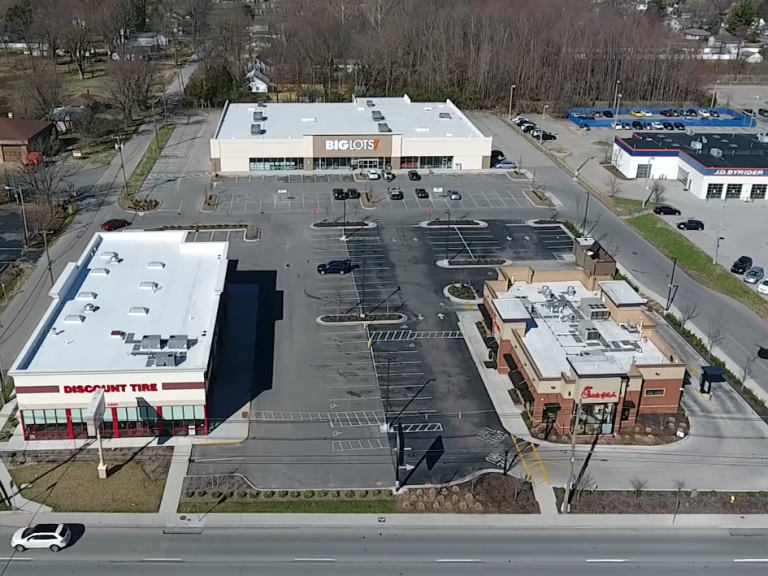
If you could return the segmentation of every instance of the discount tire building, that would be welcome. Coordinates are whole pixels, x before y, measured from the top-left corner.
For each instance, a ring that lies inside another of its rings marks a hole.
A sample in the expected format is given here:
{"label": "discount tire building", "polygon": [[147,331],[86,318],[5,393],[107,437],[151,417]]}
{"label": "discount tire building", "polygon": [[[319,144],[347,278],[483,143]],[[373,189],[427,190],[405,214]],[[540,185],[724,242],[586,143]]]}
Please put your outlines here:
{"label": "discount tire building", "polygon": [[207,434],[210,427],[205,403],[216,358],[220,298],[226,277],[228,244],[224,242],[186,242],[186,232],[158,232],[128,231],[96,234],[78,261],[69,263],[49,292],[52,302],[8,373],[14,378],[21,426],[26,440],[86,439],[87,430],[84,416],[95,390],[104,389],[106,408],[100,434],[105,438]]}
{"label": "discount tire building", "polygon": [[684,189],[700,199],[740,199],[744,201],[765,200],[768,189],[768,134],[707,133],[703,134],[636,133],[629,137],[616,137],[613,146],[612,163],[625,177],[649,180],[677,180],[683,184]]}
{"label": "discount tire building", "polygon": [[214,136],[211,140],[211,163],[213,172],[237,173],[292,170],[323,171],[334,170],[433,169],[476,170],[490,167],[492,138],[484,136],[450,100],[442,103],[412,102],[407,95],[400,98],[358,98],[346,103],[308,103],[226,104]]}

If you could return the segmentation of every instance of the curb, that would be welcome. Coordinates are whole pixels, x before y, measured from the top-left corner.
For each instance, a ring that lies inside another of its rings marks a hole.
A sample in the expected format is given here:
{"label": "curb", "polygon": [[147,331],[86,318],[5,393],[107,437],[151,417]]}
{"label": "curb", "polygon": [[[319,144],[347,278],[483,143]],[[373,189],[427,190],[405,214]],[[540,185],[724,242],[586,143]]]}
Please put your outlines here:
{"label": "curb", "polygon": [[451,302],[455,303],[464,304],[473,304],[477,305],[483,302],[482,298],[473,299],[469,300],[459,298],[454,296],[449,293],[449,288],[452,286],[458,286],[459,284],[453,283],[443,288],[443,292],[444,296],[448,298]]}
{"label": "curb", "polygon": [[363,226],[338,225],[324,226],[318,226],[316,222],[310,225],[310,229],[316,230],[335,229],[373,229],[377,227],[377,223],[373,222],[362,222]]}
{"label": "curb", "polygon": [[356,321],[330,322],[322,320],[323,317],[328,315],[319,316],[315,319],[319,325],[332,327],[335,326],[364,325],[380,325],[401,324],[407,321],[408,319],[406,315],[398,312],[400,319],[388,320],[366,320],[364,317]]}
{"label": "curb", "polygon": [[505,259],[503,263],[499,264],[489,264],[467,265],[449,265],[445,259],[441,259],[436,262],[436,266],[446,269],[472,269],[495,268],[512,266],[514,261]]}
{"label": "curb", "polygon": [[420,221],[418,224],[419,227],[427,229],[434,229],[457,228],[470,228],[468,229],[484,228],[488,227],[488,223],[484,221],[478,220],[472,220],[478,224],[473,225],[469,224],[449,224],[429,225],[429,222],[435,222],[428,219],[428,221]]}

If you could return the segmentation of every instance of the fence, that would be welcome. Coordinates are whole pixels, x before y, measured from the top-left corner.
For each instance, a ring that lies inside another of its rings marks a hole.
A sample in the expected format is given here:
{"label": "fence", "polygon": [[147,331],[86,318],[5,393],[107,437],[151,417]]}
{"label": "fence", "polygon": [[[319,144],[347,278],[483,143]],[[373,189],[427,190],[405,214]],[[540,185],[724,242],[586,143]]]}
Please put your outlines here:
{"label": "fence", "polygon": [[[752,121],[748,115],[734,109],[725,107],[713,108],[720,116],[719,118],[687,117],[678,117],[670,118],[661,116],[660,111],[666,108],[653,107],[643,109],[652,112],[655,118],[632,118],[628,121],[657,121],[681,123],[688,127],[728,128],[733,127],[749,127]],[[591,128],[600,127],[611,127],[615,121],[627,121],[627,119],[619,120],[619,116],[628,116],[631,111],[640,108],[619,108],[618,111],[606,107],[601,109],[593,108],[573,108],[568,114],[568,119],[578,126],[587,125]],[[601,113],[606,110],[614,114],[618,113],[615,118],[589,117],[596,112]],[[575,113],[587,116],[586,118],[574,117]]]}

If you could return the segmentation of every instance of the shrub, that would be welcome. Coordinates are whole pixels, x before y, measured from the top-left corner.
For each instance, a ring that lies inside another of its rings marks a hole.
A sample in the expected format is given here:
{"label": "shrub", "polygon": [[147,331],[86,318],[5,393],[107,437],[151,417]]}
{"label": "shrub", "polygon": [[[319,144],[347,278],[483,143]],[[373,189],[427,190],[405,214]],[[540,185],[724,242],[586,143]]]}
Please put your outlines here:
{"label": "shrub", "polygon": [[211,498],[215,499],[219,499],[222,495],[223,494],[219,491],[211,491],[210,494]]}
{"label": "shrub", "polygon": [[263,491],[261,494],[263,498],[268,499],[269,499],[273,498],[275,494],[274,491],[268,490],[267,491]]}
{"label": "shrub", "polygon": [[196,492],[196,496],[200,498],[203,498],[208,494],[207,490],[197,490]]}
{"label": "shrub", "polygon": [[285,490],[282,490],[278,491],[278,497],[280,498],[284,498],[288,496],[288,492]]}
{"label": "shrub", "polygon": [[225,493],[225,497],[229,499],[233,498],[234,496],[234,492],[232,491],[228,491]]}
{"label": "shrub", "polygon": [[345,492],[345,497],[348,498],[354,498],[355,496],[355,492],[353,491],[349,490]]}
{"label": "shrub", "polygon": [[245,491],[239,491],[236,493],[238,498],[243,499],[247,497],[248,495],[249,494]]}
{"label": "shrub", "polygon": [[303,493],[303,498],[306,499],[311,499],[315,497],[315,492],[312,490],[305,490]]}
{"label": "shrub", "polygon": [[714,497],[718,496],[718,492],[714,490],[713,489],[710,493],[710,495]]}
{"label": "shrub", "polygon": [[366,498],[368,495],[368,491],[364,490],[360,490],[359,492],[358,490],[357,496],[360,498]]}
{"label": "shrub", "polygon": [[341,496],[339,491],[331,491],[330,495],[332,499],[336,499],[340,497]]}
{"label": "shrub", "polygon": [[563,224],[568,231],[573,235],[578,238],[583,236],[582,232],[579,229],[575,224],[567,220],[563,223]]}
{"label": "shrub", "polygon": [[292,490],[290,493],[290,497],[293,498],[298,498],[301,496],[301,492],[297,490]]}
{"label": "shrub", "polygon": [[328,494],[327,491],[323,490],[319,490],[316,492],[316,496],[319,498],[323,498],[327,497]]}
{"label": "shrub", "polygon": [[185,495],[187,498],[191,498],[195,497],[196,493],[194,490],[188,489],[185,491]]}
{"label": "shrub", "polygon": [[381,496],[381,491],[377,489],[378,490],[374,490],[370,491],[370,496],[373,498],[377,498]]}
{"label": "shrub", "polygon": [[764,497],[768,496],[768,492],[764,491],[760,491],[759,494],[760,497]]}

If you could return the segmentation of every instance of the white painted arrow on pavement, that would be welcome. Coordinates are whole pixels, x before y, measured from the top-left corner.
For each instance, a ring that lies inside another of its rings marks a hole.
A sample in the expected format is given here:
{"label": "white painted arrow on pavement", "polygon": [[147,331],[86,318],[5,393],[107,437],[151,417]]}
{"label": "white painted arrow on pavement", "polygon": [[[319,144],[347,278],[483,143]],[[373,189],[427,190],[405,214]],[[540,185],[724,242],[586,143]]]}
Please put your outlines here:
{"label": "white painted arrow on pavement", "polygon": [[441,313],[437,313],[439,314],[437,315],[440,320],[444,319],[445,317],[445,315]]}

